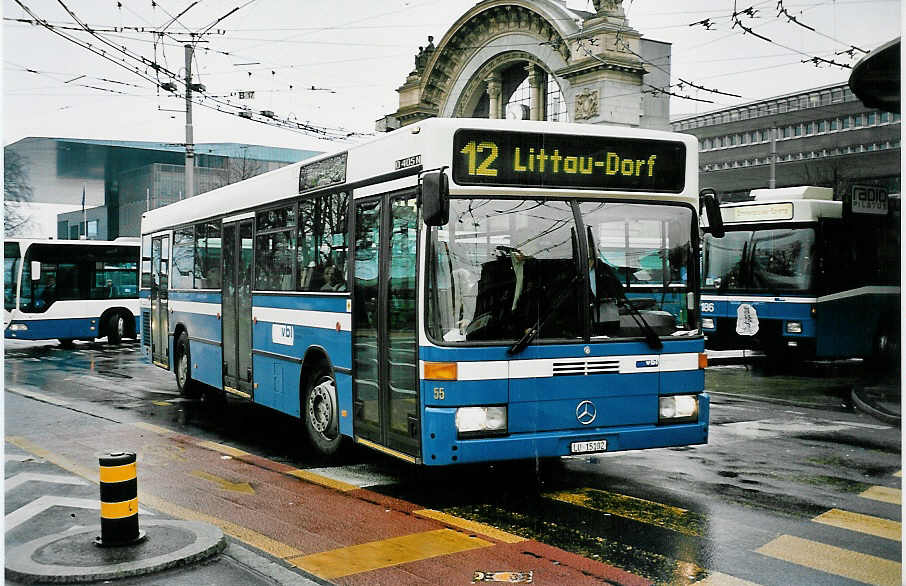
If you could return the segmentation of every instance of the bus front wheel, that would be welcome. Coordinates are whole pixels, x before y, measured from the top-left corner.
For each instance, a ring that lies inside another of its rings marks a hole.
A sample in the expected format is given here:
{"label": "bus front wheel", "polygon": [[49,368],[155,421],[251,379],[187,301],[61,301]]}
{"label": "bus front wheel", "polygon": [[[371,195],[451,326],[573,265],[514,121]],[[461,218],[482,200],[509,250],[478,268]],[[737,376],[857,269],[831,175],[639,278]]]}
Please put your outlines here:
{"label": "bus front wheel", "polygon": [[306,434],[310,443],[318,453],[324,456],[334,455],[338,450],[342,439],[339,432],[338,407],[336,384],[332,376],[326,370],[322,369],[311,379],[302,402],[302,413]]}
{"label": "bus front wheel", "polygon": [[187,334],[183,331],[177,340],[175,351],[175,371],[177,386],[182,395],[188,397],[193,398],[198,395],[198,383],[191,376],[191,359],[189,351],[189,343]]}
{"label": "bus front wheel", "polygon": [[74,346],[74,339],[70,338],[59,338],[58,340],[61,347],[65,349],[72,349]]}

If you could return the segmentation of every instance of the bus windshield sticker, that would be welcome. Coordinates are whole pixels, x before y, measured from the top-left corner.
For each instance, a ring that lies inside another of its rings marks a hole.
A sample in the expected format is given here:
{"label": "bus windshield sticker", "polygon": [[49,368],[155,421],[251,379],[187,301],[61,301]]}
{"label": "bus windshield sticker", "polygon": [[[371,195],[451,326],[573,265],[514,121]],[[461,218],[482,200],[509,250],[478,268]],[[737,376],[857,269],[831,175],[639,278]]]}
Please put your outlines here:
{"label": "bus windshield sticker", "polygon": [[344,183],[346,181],[347,159],[347,153],[345,152],[337,155],[314,162],[300,167],[299,178],[299,192],[302,192],[331,185]]}
{"label": "bus windshield sticker", "polygon": [[677,141],[608,137],[547,134],[465,129],[456,131],[453,148],[453,180],[460,185],[541,187],[679,193],[685,186],[686,149],[684,143]]}
{"label": "bus windshield sticker", "polygon": [[294,328],[292,325],[278,324],[272,324],[272,339],[273,343],[278,344],[291,346],[294,345]]}
{"label": "bus windshield sticker", "polygon": [[759,322],[756,310],[752,305],[743,303],[738,306],[737,313],[736,331],[739,335],[748,336],[753,336],[758,333],[759,327]]}
{"label": "bus windshield sticker", "polygon": [[724,223],[740,223],[756,221],[780,221],[793,219],[793,204],[789,202],[784,203],[774,203],[722,208],[722,214]]}

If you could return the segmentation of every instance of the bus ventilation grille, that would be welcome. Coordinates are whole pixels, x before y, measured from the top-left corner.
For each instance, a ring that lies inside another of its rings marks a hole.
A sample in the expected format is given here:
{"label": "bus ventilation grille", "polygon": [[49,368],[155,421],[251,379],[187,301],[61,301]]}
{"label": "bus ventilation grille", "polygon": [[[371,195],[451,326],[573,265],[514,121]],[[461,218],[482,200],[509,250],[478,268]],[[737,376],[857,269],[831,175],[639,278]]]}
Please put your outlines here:
{"label": "bus ventilation grille", "polygon": [[144,311],[142,313],[142,346],[150,346],[150,312]]}
{"label": "bus ventilation grille", "polygon": [[620,368],[620,360],[605,360],[592,360],[577,362],[553,362],[553,376],[586,375],[606,373],[618,373]]}

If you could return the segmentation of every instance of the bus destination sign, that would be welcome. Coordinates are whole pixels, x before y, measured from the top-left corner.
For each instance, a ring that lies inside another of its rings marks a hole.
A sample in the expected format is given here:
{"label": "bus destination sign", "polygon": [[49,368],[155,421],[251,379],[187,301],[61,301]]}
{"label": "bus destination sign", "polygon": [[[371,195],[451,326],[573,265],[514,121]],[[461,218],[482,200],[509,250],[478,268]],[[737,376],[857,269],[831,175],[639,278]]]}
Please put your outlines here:
{"label": "bus destination sign", "polygon": [[453,180],[460,185],[542,187],[678,193],[684,189],[686,152],[684,143],[675,141],[553,134],[546,134],[466,129],[457,131],[454,137],[453,158]]}

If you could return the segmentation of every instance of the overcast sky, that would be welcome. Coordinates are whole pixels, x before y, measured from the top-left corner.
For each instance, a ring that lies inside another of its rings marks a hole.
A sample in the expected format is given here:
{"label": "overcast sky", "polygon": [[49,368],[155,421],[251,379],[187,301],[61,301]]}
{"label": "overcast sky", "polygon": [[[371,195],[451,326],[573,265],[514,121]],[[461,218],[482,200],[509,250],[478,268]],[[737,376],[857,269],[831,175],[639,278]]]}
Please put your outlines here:
{"label": "overcast sky", "polygon": [[[228,101],[319,127],[371,133],[375,120],[398,109],[398,88],[413,68],[415,52],[433,34],[436,43],[460,16],[476,3],[471,0],[154,0],[63,0],[80,21],[100,31],[126,27],[122,32],[100,32],[101,40],[71,29],[57,31],[103,52],[126,69],[40,26],[10,20],[31,17],[15,0],[3,0],[3,137],[5,145],[29,135],[184,143],[184,102],[155,87],[156,75],[153,64],[182,75],[186,34],[213,26],[198,46],[193,72],[213,97],[205,101],[213,108]],[[680,78],[705,87],[743,96],[736,98],[685,88],[676,92],[716,101],[710,104],[672,98],[671,117],[848,80],[850,70],[826,64],[819,67],[802,61],[814,56],[844,64],[854,64],[860,55],[835,54],[856,47],[867,51],[901,34],[900,0],[784,0],[782,5],[801,25],[777,15],[777,0],[735,2],[739,12],[753,5],[756,17],[741,16],[742,23],[771,42],[732,28],[733,0],[624,1],[630,25],[648,38],[671,43],[673,82]],[[293,131],[273,128],[199,106],[193,107],[196,142],[238,142],[326,150],[336,146]],[[34,15],[55,25],[71,27],[75,22],[57,0],[20,0]],[[176,39],[133,30],[127,27],[161,28],[189,7],[187,12],[166,28]],[[103,43],[126,47],[131,56],[146,59],[142,66]],[[568,0],[571,8],[593,11],[590,0]],[[242,101],[234,93],[255,90],[255,99]],[[707,19],[713,28],[689,25]],[[213,24],[238,6],[240,10]]]}

